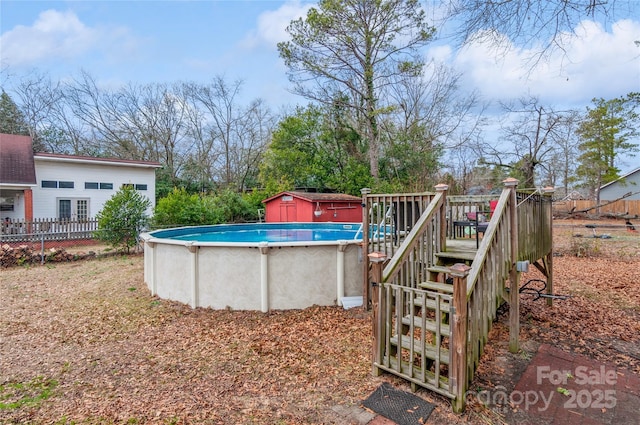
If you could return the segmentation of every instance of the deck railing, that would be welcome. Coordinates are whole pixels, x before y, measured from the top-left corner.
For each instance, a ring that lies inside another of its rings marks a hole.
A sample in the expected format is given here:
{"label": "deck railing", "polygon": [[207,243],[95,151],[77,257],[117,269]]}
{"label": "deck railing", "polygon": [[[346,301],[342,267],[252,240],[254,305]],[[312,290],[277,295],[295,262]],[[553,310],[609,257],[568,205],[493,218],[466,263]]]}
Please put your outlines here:
{"label": "deck railing", "polygon": [[432,198],[431,202],[407,235],[403,243],[395,252],[389,263],[385,267],[383,273],[383,281],[407,287],[416,287],[416,283],[426,279],[426,269],[434,264],[435,253],[443,250],[445,242],[445,226],[439,226],[444,222],[444,208],[446,196],[445,190],[441,190]]}
{"label": "deck railing", "polygon": [[499,195],[448,195],[447,199],[446,214],[449,224],[447,228],[447,238],[455,238],[454,232],[455,230],[454,222],[473,220],[481,222],[489,220],[492,214],[491,202],[498,199]]}
{"label": "deck railing", "polygon": [[496,315],[497,309],[502,302],[505,295],[505,282],[509,278],[512,267],[511,257],[511,242],[512,221],[510,211],[512,205],[510,189],[505,189],[499,199],[489,224],[474,258],[466,280],[466,291],[454,291],[454,298],[466,311],[458,312],[465,322],[466,338],[455,338],[456,343],[463,346],[455,348],[463,354],[458,365],[464,368],[457,383],[456,396],[454,403],[454,410],[461,411],[464,407],[464,395],[479,363],[484,347],[488,340],[488,335]]}
{"label": "deck railing", "polygon": [[[474,258],[466,280],[466,294],[454,292],[454,303],[466,306],[466,338],[455,341],[466,346],[460,347],[465,357],[461,363],[466,365],[463,376],[465,381],[458,385],[454,409],[460,412],[464,407],[464,394],[473,377],[479,362],[498,308],[506,300],[510,305],[510,315],[509,319],[510,333],[509,349],[513,352],[518,351],[519,317],[519,289],[520,269],[517,263],[524,260],[533,263],[542,258],[550,261],[552,254],[552,204],[550,194],[525,192],[516,191],[517,180],[506,179],[505,187],[497,203],[486,231]],[[545,272],[550,275],[552,269],[548,267]]]}
{"label": "deck railing", "polygon": [[382,253],[388,258],[392,258],[408,236],[418,220],[434,198],[435,193],[431,192],[399,194],[370,194],[367,189],[363,189],[363,250],[364,254],[363,269],[363,294],[366,307],[371,303],[370,290],[370,263],[366,254],[374,252]]}
{"label": "deck railing", "polygon": [[[436,186],[436,194],[431,197],[431,201],[404,237],[404,242],[395,250],[388,264],[377,263],[373,273],[374,289],[374,372],[382,370],[394,373],[412,382],[448,397],[453,397],[451,374],[451,351],[444,346],[452,340],[451,328],[448,323],[452,296],[420,288],[418,284],[428,279],[428,268],[435,264],[435,253],[443,250],[446,242],[446,185]],[[375,252],[385,258],[384,252]]]}
{"label": "deck railing", "polygon": [[[386,370],[452,398],[454,411],[463,411],[466,392],[477,368],[498,308],[505,301],[510,302],[510,351],[517,351],[519,326],[519,279],[523,260],[535,264],[547,277],[551,289],[552,229],[552,210],[551,193],[516,191],[517,180],[507,179],[501,196],[477,197],[446,197],[446,186],[430,198],[431,202],[408,232],[397,238],[376,238],[370,234],[367,251],[373,259],[390,258],[388,263],[374,263],[377,274],[372,282],[379,283],[374,311],[374,369]],[[490,212],[490,219],[470,267],[463,264],[457,264],[449,269],[449,274],[453,279],[453,292],[451,296],[422,289],[418,282],[426,281],[426,269],[435,264],[435,252],[446,251],[446,236],[450,236],[453,222],[469,212],[486,212]],[[432,341],[425,341],[425,315],[419,316],[414,313],[424,311],[427,305],[437,310],[432,319]],[[424,352],[435,349],[433,374],[426,370]],[[449,365],[448,375],[439,375],[441,361]],[[439,343],[444,339],[448,340],[448,349],[442,350]],[[365,229],[379,229],[365,222]],[[418,347],[416,341],[430,345]],[[381,199],[370,195],[366,199]],[[441,317],[445,318],[450,322],[442,322]]]}
{"label": "deck railing", "polygon": [[527,260],[532,263],[548,254],[552,249],[552,233],[550,230],[552,227],[552,198],[550,193],[530,192],[517,191],[518,215],[518,239],[519,243],[518,254],[518,260]]}

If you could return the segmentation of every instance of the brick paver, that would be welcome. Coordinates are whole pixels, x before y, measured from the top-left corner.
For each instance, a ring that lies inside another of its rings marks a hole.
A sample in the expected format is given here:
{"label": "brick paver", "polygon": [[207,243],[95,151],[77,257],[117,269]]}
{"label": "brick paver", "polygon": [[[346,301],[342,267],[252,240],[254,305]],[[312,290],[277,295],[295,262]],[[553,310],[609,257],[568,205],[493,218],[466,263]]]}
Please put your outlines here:
{"label": "brick paver", "polygon": [[565,352],[547,344],[542,344],[521,378],[514,390],[509,396],[511,402],[518,410],[514,415],[518,422],[523,424],[558,425],[570,424],[640,425],[640,376],[610,364],[595,361],[586,357]]}
{"label": "brick paver", "polygon": [[[542,344],[510,394],[493,394],[506,400],[509,405],[517,409],[509,415],[509,423],[527,425],[640,425],[640,376],[629,371],[610,364],[599,362],[584,356],[568,353],[547,344]],[[393,421],[371,412],[358,406],[344,407],[337,406],[333,409],[345,419],[345,423],[365,425],[395,425]]]}

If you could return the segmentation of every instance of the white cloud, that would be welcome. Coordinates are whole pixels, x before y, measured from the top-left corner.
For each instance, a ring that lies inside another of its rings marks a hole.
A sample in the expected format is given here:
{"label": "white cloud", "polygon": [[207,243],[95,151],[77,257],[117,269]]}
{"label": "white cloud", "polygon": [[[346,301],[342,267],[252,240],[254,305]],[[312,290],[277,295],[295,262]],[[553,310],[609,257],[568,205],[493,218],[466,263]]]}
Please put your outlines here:
{"label": "white cloud", "polygon": [[436,62],[448,62],[451,60],[453,52],[450,45],[444,45],[433,47],[429,49],[426,55],[426,60],[430,61],[432,60]]}
{"label": "white cloud", "polygon": [[575,37],[568,34],[562,35],[562,44],[565,50],[557,50],[533,66],[529,60],[537,54],[536,49],[520,49],[513,45],[509,40],[505,40],[503,54],[496,56],[496,49],[486,45],[474,44],[461,50],[455,60],[455,67],[464,72],[467,84],[480,90],[487,99],[511,99],[527,94],[539,96],[546,103],[570,105],[587,105],[593,97],[611,98],[621,96],[633,91],[640,90],[640,48],[634,43],[640,36],[640,21],[620,20],[613,25],[610,32],[605,31],[599,24],[591,21],[582,21],[575,31]]}
{"label": "white cloud", "polygon": [[241,44],[243,47],[251,49],[262,45],[270,47],[274,49],[277,43],[287,40],[288,36],[286,29],[290,22],[301,17],[305,17],[307,12],[312,6],[311,4],[302,4],[298,1],[291,1],[285,3],[276,10],[266,11],[259,15],[256,26],[245,38]]}
{"label": "white cloud", "polygon": [[36,65],[44,61],[57,60],[66,60],[74,58],[99,50],[109,54],[112,47],[116,47],[122,53],[130,49],[136,44],[130,36],[128,30],[121,28],[91,28],[82,23],[76,14],[70,11],[64,12],[53,10],[48,10],[41,13],[31,26],[18,25],[0,35],[0,45],[2,45],[2,57],[3,65],[9,65],[15,67]]}

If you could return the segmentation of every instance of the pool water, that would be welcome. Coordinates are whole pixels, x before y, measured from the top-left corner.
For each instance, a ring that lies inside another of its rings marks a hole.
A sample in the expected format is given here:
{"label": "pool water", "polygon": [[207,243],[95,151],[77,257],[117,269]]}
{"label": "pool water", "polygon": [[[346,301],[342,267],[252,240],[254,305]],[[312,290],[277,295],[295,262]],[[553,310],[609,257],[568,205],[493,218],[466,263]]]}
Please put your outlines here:
{"label": "pool water", "polygon": [[250,224],[236,224],[190,227],[156,231],[152,233],[154,237],[183,241],[233,243],[290,242],[334,241],[343,240],[357,240],[362,238],[361,223],[252,223]]}

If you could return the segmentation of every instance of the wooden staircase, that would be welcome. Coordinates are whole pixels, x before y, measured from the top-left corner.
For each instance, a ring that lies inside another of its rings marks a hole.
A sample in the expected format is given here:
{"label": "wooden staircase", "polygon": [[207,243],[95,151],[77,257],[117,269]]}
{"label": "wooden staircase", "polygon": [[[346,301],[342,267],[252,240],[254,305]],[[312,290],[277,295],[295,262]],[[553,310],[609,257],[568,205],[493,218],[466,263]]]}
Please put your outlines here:
{"label": "wooden staircase", "polygon": [[452,303],[452,295],[449,287],[441,293],[419,288],[408,288],[396,285],[385,285],[381,298],[385,306],[384,311],[380,312],[386,336],[384,353],[379,364],[383,369],[403,376],[411,381],[414,388],[418,385],[425,386],[443,395],[451,397],[448,370],[451,360],[449,348],[452,330],[449,325]]}
{"label": "wooden staircase", "polygon": [[[449,397],[454,397],[448,390],[449,386],[448,370],[451,360],[450,346],[452,338],[452,330],[449,324],[451,319],[453,288],[453,280],[450,276],[450,267],[457,263],[463,262],[468,265],[472,263],[477,251],[475,240],[464,241],[448,241],[447,250],[434,253],[437,260],[435,265],[426,268],[425,279],[417,283],[417,289],[425,292],[413,292],[413,299],[401,299],[402,303],[408,303],[389,340],[389,349],[384,360],[392,368],[420,379],[425,373],[427,380],[437,384],[438,392]],[[403,307],[398,306],[400,296],[396,293],[394,305],[397,310]],[[413,357],[413,362],[408,361]]]}
{"label": "wooden staircase", "polygon": [[[524,195],[518,200],[513,182],[509,181],[497,202],[495,212],[480,241],[474,238],[453,238],[447,223],[454,219],[452,203],[446,198],[446,186],[436,186],[436,194],[392,195],[364,195],[363,204],[393,204],[394,211],[404,212],[401,220],[394,216],[395,228],[404,231],[391,242],[365,236],[363,246],[369,254],[366,269],[365,299],[370,300],[373,309],[374,345],[373,373],[391,372],[410,381],[413,388],[424,387],[450,398],[455,412],[464,409],[464,394],[477,366],[499,305],[505,301],[512,303],[510,322],[510,338],[514,334],[517,347],[518,291],[507,292],[506,281],[517,286],[519,279],[516,269],[516,260],[546,258],[545,266],[535,265],[551,278],[550,211],[551,204],[540,197],[530,200],[532,195]],[[365,228],[378,221],[376,217],[364,218]],[[527,233],[518,234],[519,221],[525,222]],[[518,248],[517,239],[523,239],[527,246]],[[530,232],[541,226],[549,232]],[[534,240],[526,235],[544,235]]]}

